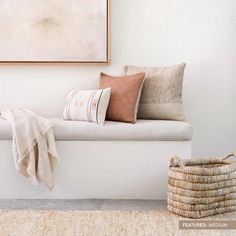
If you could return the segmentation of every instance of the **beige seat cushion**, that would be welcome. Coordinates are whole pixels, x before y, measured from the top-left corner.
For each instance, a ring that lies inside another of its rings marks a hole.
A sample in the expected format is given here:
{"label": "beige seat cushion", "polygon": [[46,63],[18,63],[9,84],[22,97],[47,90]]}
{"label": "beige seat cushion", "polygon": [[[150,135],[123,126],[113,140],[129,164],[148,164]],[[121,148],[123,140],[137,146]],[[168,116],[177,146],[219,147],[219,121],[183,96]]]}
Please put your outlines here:
{"label": "beige seat cushion", "polygon": [[187,66],[183,63],[178,65],[167,67],[161,67],[153,68],[143,67],[127,66],[126,69],[127,76],[134,73],[145,72],[145,79],[142,92],[138,113],[138,119],[149,119],[172,120],[176,120],[181,121],[185,120],[185,118],[182,106],[182,84],[185,66]]}
{"label": "beige seat cushion", "polygon": [[[120,122],[107,121],[104,126],[100,126],[94,123],[89,122],[77,121],[66,121],[61,118],[52,118],[50,120],[54,127],[54,131],[56,140],[72,140],[77,141],[81,140],[86,141],[86,140],[97,141],[117,141],[121,140],[134,141],[186,141],[191,140],[192,134],[192,128],[190,124],[185,122],[174,121],[156,120],[137,120],[137,124],[132,124]],[[10,124],[6,120],[0,119],[0,140],[12,140],[12,133]]]}

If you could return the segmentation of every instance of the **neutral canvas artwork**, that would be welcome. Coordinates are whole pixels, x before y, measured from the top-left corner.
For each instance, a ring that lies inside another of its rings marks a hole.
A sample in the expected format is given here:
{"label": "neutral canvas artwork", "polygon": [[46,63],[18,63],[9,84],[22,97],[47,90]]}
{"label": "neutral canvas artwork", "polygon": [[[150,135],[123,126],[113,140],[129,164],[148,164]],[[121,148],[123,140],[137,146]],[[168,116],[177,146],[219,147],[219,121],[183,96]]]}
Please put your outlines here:
{"label": "neutral canvas artwork", "polygon": [[0,61],[3,62],[61,62],[108,62],[108,34],[107,30],[108,22],[108,0],[0,0]]}

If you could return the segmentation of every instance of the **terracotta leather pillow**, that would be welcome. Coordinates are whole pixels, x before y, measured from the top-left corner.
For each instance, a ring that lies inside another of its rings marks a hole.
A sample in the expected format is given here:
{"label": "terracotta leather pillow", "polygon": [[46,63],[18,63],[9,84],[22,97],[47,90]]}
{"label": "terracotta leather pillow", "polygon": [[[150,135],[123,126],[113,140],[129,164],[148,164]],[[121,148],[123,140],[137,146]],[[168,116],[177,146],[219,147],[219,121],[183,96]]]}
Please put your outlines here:
{"label": "terracotta leather pillow", "polygon": [[100,84],[100,88],[103,89],[109,87],[111,88],[111,94],[106,116],[107,120],[119,121],[131,123],[136,123],[137,112],[139,101],[144,80],[145,73],[139,73],[127,76],[115,77],[101,73]]}

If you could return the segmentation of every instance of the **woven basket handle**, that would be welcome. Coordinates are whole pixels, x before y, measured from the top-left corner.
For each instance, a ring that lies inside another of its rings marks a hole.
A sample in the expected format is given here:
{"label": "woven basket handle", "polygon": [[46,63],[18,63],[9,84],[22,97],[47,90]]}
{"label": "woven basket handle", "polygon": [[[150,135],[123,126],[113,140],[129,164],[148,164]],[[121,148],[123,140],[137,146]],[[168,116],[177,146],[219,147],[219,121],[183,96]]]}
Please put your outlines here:
{"label": "woven basket handle", "polygon": [[221,159],[224,160],[225,160],[232,156],[235,157],[236,157],[236,153],[231,153],[226,155]]}
{"label": "woven basket handle", "polygon": [[169,167],[183,167],[184,165],[181,159],[176,155],[174,155],[170,160]]}

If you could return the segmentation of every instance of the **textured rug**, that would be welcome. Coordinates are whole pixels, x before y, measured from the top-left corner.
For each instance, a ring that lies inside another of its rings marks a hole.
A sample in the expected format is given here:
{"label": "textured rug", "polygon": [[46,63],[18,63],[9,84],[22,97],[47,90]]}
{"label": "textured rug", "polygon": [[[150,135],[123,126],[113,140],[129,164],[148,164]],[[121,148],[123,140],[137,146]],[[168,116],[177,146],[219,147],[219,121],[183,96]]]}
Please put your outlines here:
{"label": "textured rug", "polygon": [[[205,235],[209,236],[226,235],[236,235],[236,231],[206,231],[179,230],[178,219],[184,219],[166,211],[32,211],[34,210],[26,211],[17,210],[19,211],[0,211],[0,236],[81,236],[117,236],[159,236],[166,236],[173,235],[177,236],[182,235],[190,236]],[[236,213],[229,213],[227,214],[205,218],[206,219],[236,219]]]}

